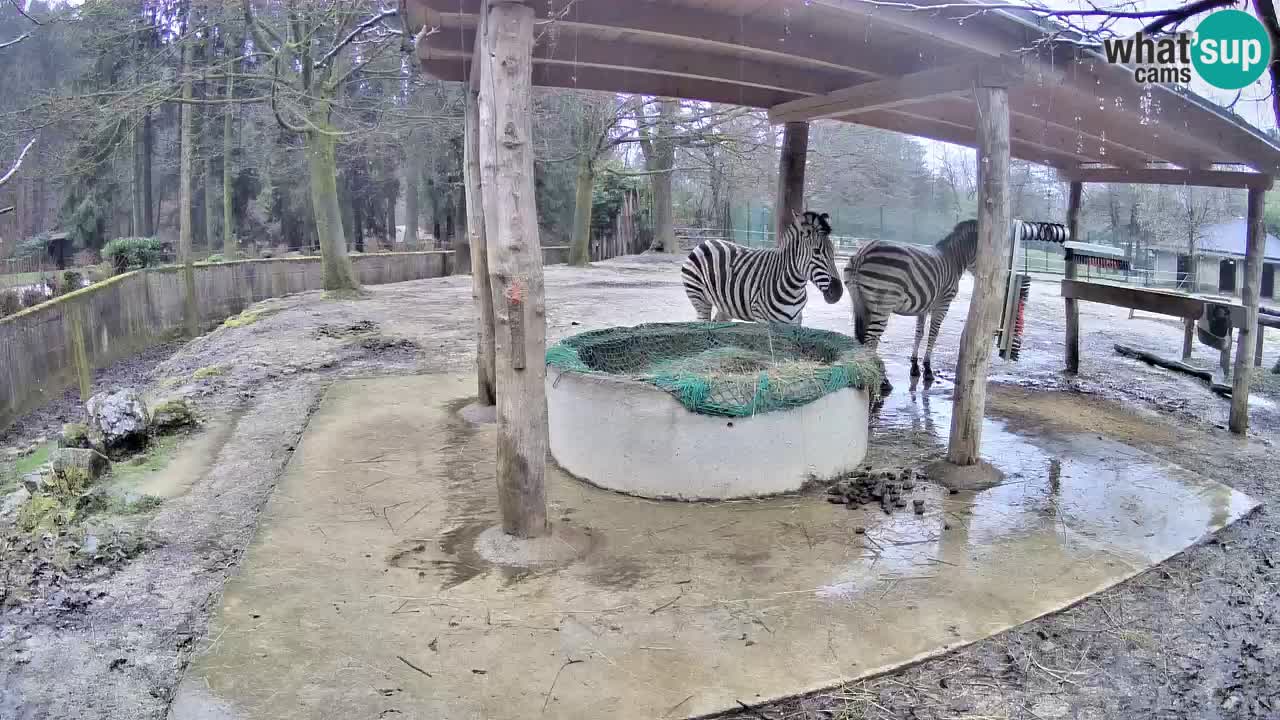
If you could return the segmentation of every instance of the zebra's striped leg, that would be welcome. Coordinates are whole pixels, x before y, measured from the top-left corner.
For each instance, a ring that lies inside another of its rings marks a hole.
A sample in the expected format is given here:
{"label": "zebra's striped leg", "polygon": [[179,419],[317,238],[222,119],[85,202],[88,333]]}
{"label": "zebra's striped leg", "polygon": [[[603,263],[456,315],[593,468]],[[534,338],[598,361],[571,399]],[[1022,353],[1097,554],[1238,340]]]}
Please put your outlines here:
{"label": "zebra's striped leg", "polygon": [[713,305],[711,298],[704,288],[692,286],[686,283],[685,287],[686,293],[694,309],[699,321],[711,321]]}
{"label": "zebra's striped leg", "polygon": [[717,308],[715,316],[715,321],[720,322],[727,322],[732,320],[731,316],[722,308]]}
{"label": "zebra's striped leg", "polygon": [[[949,307],[944,307],[940,308],[935,308],[930,314],[930,326],[929,335],[926,347],[924,362],[924,377],[927,382],[932,382],[934,378],[934,374],[931,367],[931,358],[938,334]],[[921,322],[923,322],[923,316],[921,316]]]}
{"label": "zebra's striped leg", "polygon": [[916,327],[912,354],[911,355],[911,360],[910,377],[914,378],[920,376],[919,357],[919,352],[920,346],[924,333],[925,315],[921,314],[916,317]]}

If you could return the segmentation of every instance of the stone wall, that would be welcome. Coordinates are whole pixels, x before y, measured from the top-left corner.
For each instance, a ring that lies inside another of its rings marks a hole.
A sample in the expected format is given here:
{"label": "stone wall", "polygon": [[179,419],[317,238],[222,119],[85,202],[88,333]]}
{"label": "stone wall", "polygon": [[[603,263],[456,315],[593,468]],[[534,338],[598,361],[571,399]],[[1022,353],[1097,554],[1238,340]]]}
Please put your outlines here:
{"label": "stone wall", "polygon": [[[92,369],[101,368],[159,343],[182,336],[184,329],[182,276],[178,266],[128,272],[0,320],[0,430],[77,384],[87,393]],[[194,269],[201,331],[208,330],[257,301],[322,288],[321,262],[317,256],[198,264]],[[355,255],[352,260],[361,284],[374,285],[445,276],[452,273],[453,255],[447,251]],[[564,263],[568,248],[549,247],[543,249],[545,264]]]}

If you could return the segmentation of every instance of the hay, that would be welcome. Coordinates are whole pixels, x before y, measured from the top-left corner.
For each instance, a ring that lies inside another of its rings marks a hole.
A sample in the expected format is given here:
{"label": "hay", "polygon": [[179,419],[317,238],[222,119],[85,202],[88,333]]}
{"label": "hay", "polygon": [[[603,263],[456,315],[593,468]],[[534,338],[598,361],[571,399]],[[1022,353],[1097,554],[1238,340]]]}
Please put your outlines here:
{"label": "hay", "polygon": [[833,332],[780,324],[698,322],[651,324],[589,332],[570,337],[547,350],[547,364],[563,371],[620,376],[646,382],[671,393],[690,411],[714,416],[741,417],[800,406],[843,388],[879,389],[881,375],[877,361],[852,338]]}

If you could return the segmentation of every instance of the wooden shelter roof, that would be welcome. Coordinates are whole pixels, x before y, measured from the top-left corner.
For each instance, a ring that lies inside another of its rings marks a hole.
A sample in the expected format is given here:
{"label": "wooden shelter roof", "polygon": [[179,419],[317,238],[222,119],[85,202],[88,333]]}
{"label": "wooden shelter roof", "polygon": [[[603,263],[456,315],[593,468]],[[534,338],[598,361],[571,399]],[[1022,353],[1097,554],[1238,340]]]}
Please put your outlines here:
{"label": "wooden shelter roof", "polygon": [[[857,0],[535,0],[534,85],[667,96],[769,109],[774,121],[832,118],[967,146],[975,145],[974,84],[1006,84],[1010,92],[1012,156],[1070,172],[1101,165],[1122,168],[1213,168],[1280,174],[1280,145],[1259,130],[1200,96],[1171,87],[1137,85],[1128,69],[1108,64],[1098,53],[1080,49],[1063,31],[1028,13],[969,9],[955,0],[915,0],[915,10]],[[417,52],[426,72],[443,80],[467,81],[481,0],[406,0],[407,27],[431,29],[418,35]]]}

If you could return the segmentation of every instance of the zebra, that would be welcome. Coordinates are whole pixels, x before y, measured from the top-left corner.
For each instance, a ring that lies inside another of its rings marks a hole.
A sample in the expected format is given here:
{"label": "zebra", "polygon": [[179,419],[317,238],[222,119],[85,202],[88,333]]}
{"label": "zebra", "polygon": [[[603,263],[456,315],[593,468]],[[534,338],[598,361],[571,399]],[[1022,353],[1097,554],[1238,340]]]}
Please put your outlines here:
{"label": "zebra", "polygon": [[807,299],[806,283],[810,280],[821,290],[828,305],[839,302],[843,293],[835,262],[829,214],[807,211],[802,214],[793,212],[793,221],[784,232],[780,246],[772,249],[749,248],[716,239],[704,240],[689,255],[682,267],[681,274],[685,291],[700,321],[711,320],[714,305],[716,320],[738,320],[800,324]]}
{"label": "zebra", "polygon": [[[947,236],[932,246],[897,244],[875,240],[860,248],[849,260],[843,272],[844,283],[848,289],[856,338],[874,352],[891,314],[916,316],[916,327],[911,362],[911,377],[920,377],[919,351],[927,315],[931,323],[923,363],[923,373],[926,383],[935,379],[930,362],[938,333],[956,293],[961,274],[966,270],[972,271],[977,253],[977,220],[970,219],[958,223]],[[1062,242],[1067,239],[1067,228],[1061,224],[1014,221],[1015,230],[1023,242],[1033,241]],[[884,389],[891,388],[886,379]]]}

